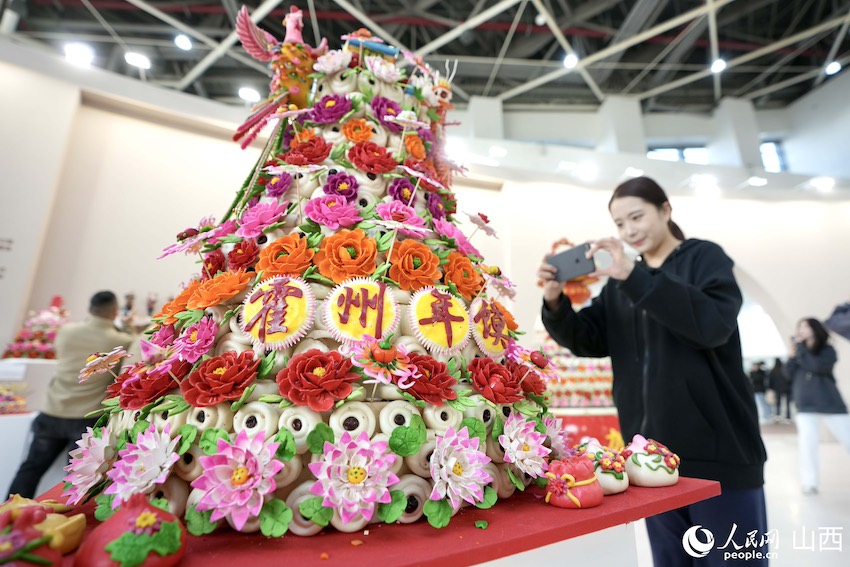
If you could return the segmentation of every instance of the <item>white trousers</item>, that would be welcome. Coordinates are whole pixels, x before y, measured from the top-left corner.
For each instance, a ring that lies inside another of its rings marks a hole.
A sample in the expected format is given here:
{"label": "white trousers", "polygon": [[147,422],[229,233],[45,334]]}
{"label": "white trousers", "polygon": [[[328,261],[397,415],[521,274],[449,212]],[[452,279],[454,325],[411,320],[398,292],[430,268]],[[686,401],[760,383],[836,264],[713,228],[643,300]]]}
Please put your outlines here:
{"label": "white trousers", "polygon": [[796,413],[796,420],[798,440],[801,486],[805,488],[817,488],[819,477],[819,460],[820,426],[821,420],[824,420],[829,430],[850,454],[850,414]]}

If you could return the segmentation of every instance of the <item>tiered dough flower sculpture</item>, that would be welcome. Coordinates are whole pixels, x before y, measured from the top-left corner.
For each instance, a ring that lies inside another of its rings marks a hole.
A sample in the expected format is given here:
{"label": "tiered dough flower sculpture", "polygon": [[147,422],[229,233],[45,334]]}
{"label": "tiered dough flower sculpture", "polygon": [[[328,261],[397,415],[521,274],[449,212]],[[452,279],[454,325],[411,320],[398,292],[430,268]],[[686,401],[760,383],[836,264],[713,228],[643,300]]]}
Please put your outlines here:
{"label": "tiered dough flower sculpture", "polygon": [[[397,61],[398,51],[362,30],[344,37],[344,46],[316,57],[311,96],[304,107],[282,105],[269,119],[275,126],[257,163],[220,224],[208,218],[181,233],[165,252],[198,255],[201,271],[155,318],[138,362],[124,368],[109,391],[98,425],[83,439],[70,467],[68,494],[77,502],[94,495],[104,512],[136,491],[167,500],[172,513],[185,517],[190,533],[208,533],[227,522],[236,530],[310,535],[330,524],[341,530],[356,531],[369,522],[411,522],[425,515],[433,526],[443,527],[466,504],[486,509],[544,474],[550,450],[564,451],[564,434],[546,412],[545,384],[553,372],[544,355],[519,347],[515,320],[502,302],[513,297],[514,285],[495,268],[483,265],[480,253],[456,225],[452,175],[457,169],[444,153],[444,120],[450,101],[449,83],[408,54],[413,65],[406,70]],[[470,214],[483,236],[496,234],[485,215]],[[150,463],[158,474],[143,478],[133,463]],[[101,448],[104,439],[116,439],[115,455]]]}

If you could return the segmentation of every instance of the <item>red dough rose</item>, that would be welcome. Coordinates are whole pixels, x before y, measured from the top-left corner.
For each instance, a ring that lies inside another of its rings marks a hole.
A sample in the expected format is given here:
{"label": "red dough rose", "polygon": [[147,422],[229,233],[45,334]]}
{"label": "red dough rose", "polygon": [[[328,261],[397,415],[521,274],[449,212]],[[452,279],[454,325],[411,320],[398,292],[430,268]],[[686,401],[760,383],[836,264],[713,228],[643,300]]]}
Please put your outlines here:
{"label": "red dough rose", "polygon": [[349,160],[359,169],[368,173],[379,174],[386,173],[396,168],[398,164],[394,157],[382,146],[377,145],[373,142],[362,142],[354,145],[349,151],[348,156]]}
{"label": "red dough rose", "polygon": [[310,407],[314,411],[320,412],[330,410],[338,400],[342,400],[352,393],[351,383],[359,379],[360,375],[351,371],[352,363],[350,359],[343,357],[337,350],[324,353],[317,349],[312,349],[295,356],[289,361],[288,366],[276,375],[280,394],[297,405]]}
{"label": "red dough rose", "polygon": [[221,250],[218,249],[204,256],[201,271],[201,280],[207,280],[212,278],[219,272],[225,270],[225,257]]}
{"label": "red dough rose", "polygon": [[254,240],[249,239],[236,243],[232,251],[227,256],[227,262],[233,271],[246,269],[254,264],[259,254],[259,248]]}
{"label": "red dough rose", "polygon": [[[411,387],[404,390],[416,398],[438,406],[442,405],[443,400],[452,400],[457,399],[457,393],[451,388],[456,384],[456,380],[448,372],[445,364],[436,360],[430,356],[412,353],[408,355],[411,364],[417,368],[419,376],[412,380],[402,380],[403,383],[407,382],[412,383]],[[398,385],[399,377],[393,374],[393,381]]]}
{"label": "red dough rose", "polygon": [[236,400],[240,398],[245,390],[255,379],[259,362],[254,356],[253,350],[240,353],[230,351],[218,356],[203,361],[199,367],[181,382],[180,388],[187,402],[194,407],[205,407],[214,405],[226,400]]}
{"label": "red dough rose", "polygon": [[490,401],[499,404],[513,403],[523,398],[522,388],[519,383],[519,377],[515,376],[508,368],[488,358],[478,358],[471,361],[468,367],[471,376],[473,388]]}
{"label": "red dough rose", "polygon": [[[186,361],[178,361],[172,365],[170,372],[156,375],[149,375],[143,371],[139,371],[135,374],[131,374],[130,370],[123,373],[107,388],[107,398],[119,396],[119,406],[126,410],[138,410],[166,394],[178,386],[175,380],[180,380],[190,372],[192,365]],[[131,368],[138,368],[138,364]]]}
{"label": "red dough rose", "polygon": [[508,361],[504,364],[510,371],[520,385],[524,393],[533,393],[537,395],[544,395],[546,387],[538,373],[527,366],[519,364],[513,361]]}
{"label": "red dough rose", "polygon": [[325,160],[329,155],[333,147],[320,137],[315,137],[304,142],[300,143],[284,155],[284,160],[287,164],[299,166],[317,164]]}

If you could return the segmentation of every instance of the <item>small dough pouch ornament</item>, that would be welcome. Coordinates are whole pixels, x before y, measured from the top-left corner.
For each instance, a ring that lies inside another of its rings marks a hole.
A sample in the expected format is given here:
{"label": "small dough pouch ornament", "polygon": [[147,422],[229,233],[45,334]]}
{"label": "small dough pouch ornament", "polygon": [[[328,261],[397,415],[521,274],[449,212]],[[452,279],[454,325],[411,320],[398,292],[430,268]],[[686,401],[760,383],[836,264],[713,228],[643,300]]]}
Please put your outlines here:
{"label": "small dough pouch ornament", "polygon": [[551,461],[545,476],[548,480],[545,499],[546,503],[563,508],[588,508],[600,505],[604,496],[603,491],[594,473],[592,461],[582,455]]}
{"label": "small dough pouch ornament", "polygon": [[587,457],[594,464],[594,471],[605,496],[623,492],[629,487],[629,477],[626,471],[625,459],[621,453],[599,443],[597,439],[593,438],[579,447],[579,453]]}
{"label": "small dough pouch ornament", "polygon": [[678,482],[680,460],[678,456],[670,451],[666,446],[652,439],[647,439],[638,434],[634,436],[630,444],[623,450],[622,454],[625,459],[626,470],[631,485],[646,487],[655,487],[672,486]]}
{"label": "small dough pouch ornament", "polygon": [[76,554],[74,563],[75,567],[110,567],[131,564],[141,567],[170,567],[178,564],[182,559],[185,551],[186,531],[179,519],[173,515],[149,503],[148,495],[138,494],[132,496],[111,516],[85,539]]}

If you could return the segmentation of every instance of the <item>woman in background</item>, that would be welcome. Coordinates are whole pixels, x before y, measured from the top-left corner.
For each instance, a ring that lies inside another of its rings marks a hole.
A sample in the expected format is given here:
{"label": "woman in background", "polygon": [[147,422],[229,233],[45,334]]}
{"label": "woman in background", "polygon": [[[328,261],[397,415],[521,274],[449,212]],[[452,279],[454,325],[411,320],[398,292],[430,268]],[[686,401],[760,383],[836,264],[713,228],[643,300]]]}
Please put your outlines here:
{"label": "woman in background", "polygon": [[825,421],[827,426],[840,443],[850,452],[850,416],[836,384],[833,369],[837,359],[836,350],[828,343],[829,334],[820,321],[813,318],[805,318],[798,322],[796,333],[791,342],[787,369],[792,381],[792,390],[797,410],[796,419],[797,425],[801,484],[804,494],[817,494],[819,477],[819,437],[821,420]]}
{"label": "woman in background", "polygon": [[[614,377],[613,393],[625,441],[639,433],[661,442],[681,456],[681,475],[719,481],[723,489],[720,496],[646,519],[655,567],[692,565],[695,560],[683,550],[682,538],[687,530],[699,524],[721,538],[736,526],[739,535],[755,531],[761,536],[767,532],[766,510],[763,488],[763,469],[766,456],[760,435],[754,394],[743,368],[737,318],[743,299],[733,273],[733,261],[713,242],[687,238],[671,219],[672,208],[664,191],[654,180],[640,176],[616,187],[608,208],[620,236],[593,241],[588,256],[601,249],[612,255],[611,265],[596,272],[611,278],[590,305],[575,313],[555,277],[556,269],[544,260],[537,275],[544,281],[543,322],[551,337],[578,356],[611,357]],[[723,553],[717,550],[698,561],[703,566],[724,564]],[[625,243],[641,254],[635,263],[624,252]],[[734,564],[768,565],[764,558]]]}

